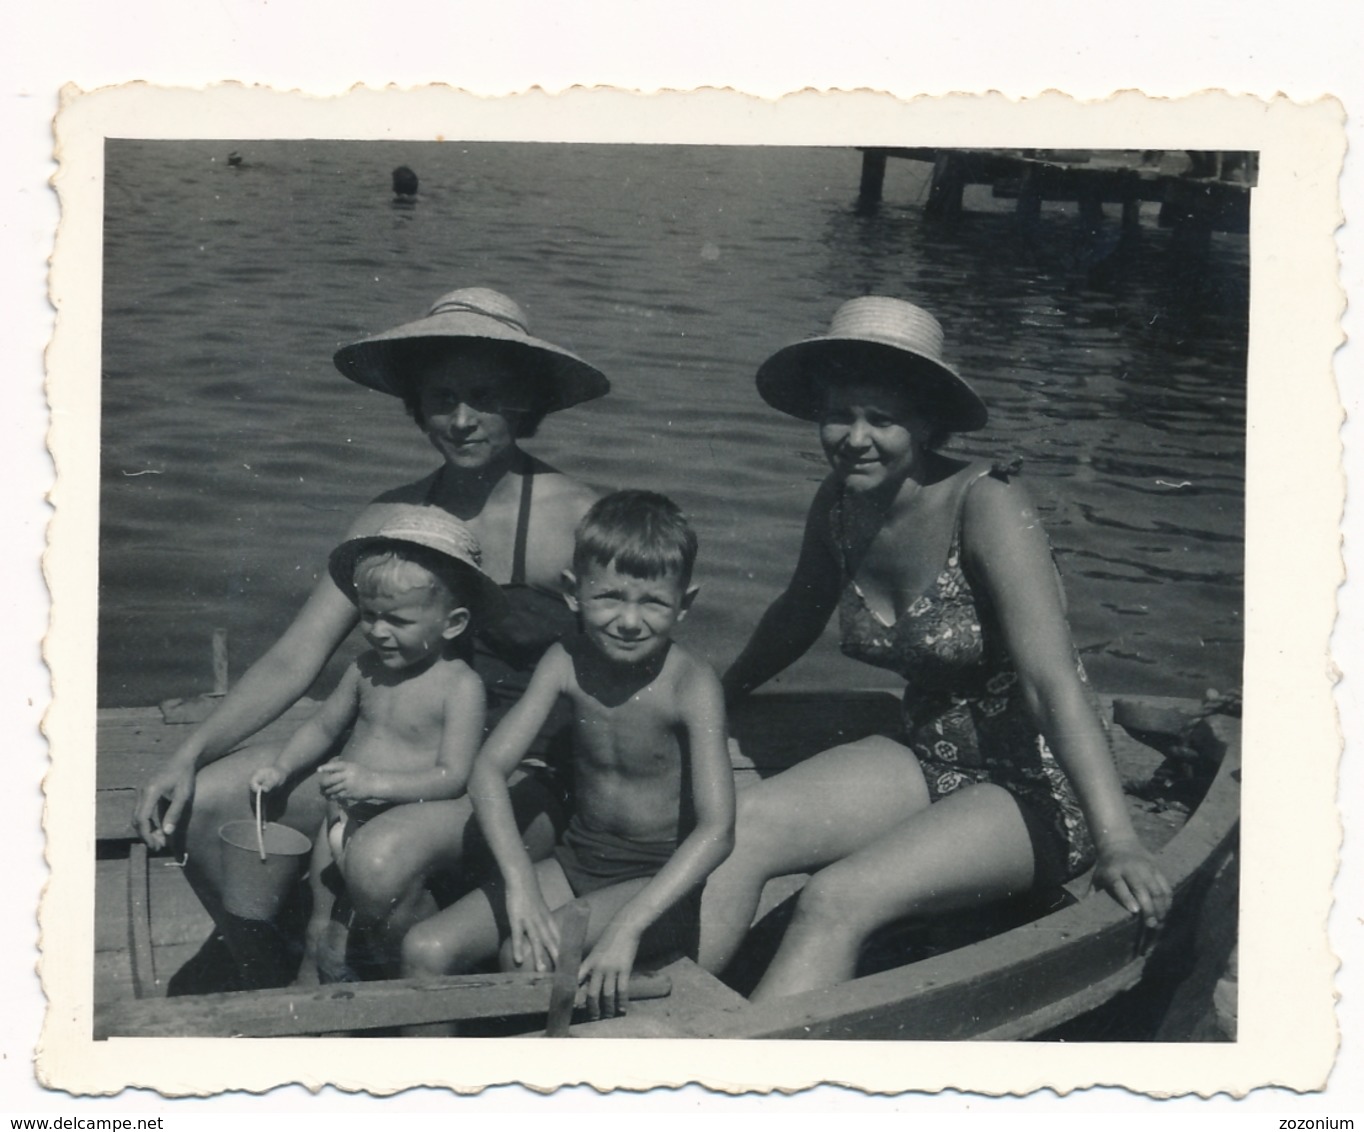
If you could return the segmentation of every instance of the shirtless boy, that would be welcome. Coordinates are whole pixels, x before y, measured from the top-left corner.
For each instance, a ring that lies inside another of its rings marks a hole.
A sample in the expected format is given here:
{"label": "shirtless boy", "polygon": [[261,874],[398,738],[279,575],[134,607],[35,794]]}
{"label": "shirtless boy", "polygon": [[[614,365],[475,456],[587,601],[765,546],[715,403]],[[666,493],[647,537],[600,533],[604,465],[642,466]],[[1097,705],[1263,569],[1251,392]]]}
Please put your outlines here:
{"label": "shirtless boy", "polygon": [[[670,639],[696,597],[690,583],[696,538],[674,503],[652,492],[627,491],[604,497],[587,514],[577,530],[573,570],[565,573],[568,605],[580,616],[580,634],[551,647],[539,663],[523,696],[489,737],[476,761],[469,785],[474,808],[501,871],[502,891],[478,890],[408,933],[403,945],[405,975],[466,972],[501,953],[504,966],[548,970],[558,958],[559,910],[577,898],[588,904],[587,954],[578,971],[592,1018],[623,1012],[635,961],[669,949],[667,922],[732,849],[734,794],[721,687],[712,670]],[[534,865],[522,844],[509,802],[507,779],[562,696],[572,706],[574,794],[571,819],[551,858]]]}
{"label": "shirtless boy", "polygon": [[[369,646],[346,670],[338,686],[315,715],[296,732],[272,764],[255,772],[250,781],[254,791],[272,791],[294,776],[311,771],[350,730],[340,754],[320,768],[320,785],[329,809],[313,858],[314,909],[308,935],[310,956],[322,945],[324,965],[338,960],[325,951],[333,898],[322,882],[323,871],[334,861],[346,879],[345,845],[357,828],[380,814],[405,804],[458,797],[464,793],[483,732],[486,698],[483,683],[464,658],[471,621],[498,617],[503,600],[500,588],[480,572],[478,543],[463,524],[438,507],[396,507],[376,535],[347,540],[332,553],[329,565],[333,578],[359,609],[361,627]],[[311,981],[308,963],[300,980]]]}

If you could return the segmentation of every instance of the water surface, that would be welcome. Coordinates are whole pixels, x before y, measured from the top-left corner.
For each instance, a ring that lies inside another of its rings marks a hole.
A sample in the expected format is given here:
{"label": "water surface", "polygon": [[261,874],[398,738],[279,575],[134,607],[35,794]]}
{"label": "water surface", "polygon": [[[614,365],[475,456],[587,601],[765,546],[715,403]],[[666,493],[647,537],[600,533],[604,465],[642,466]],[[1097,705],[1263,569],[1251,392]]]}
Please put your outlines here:
{"label": "water surface", "polygon": [[[395,400],[343,380],[329,359],[340,344],[419,316],[440,292],[480,284],[509,292],[529,310],[534,331],[586,357],[612,377],[611,397],[549,418],[528,449],[597,487],[649,486],[674,496],[698,526],[702,593],[685,638],[719,666],[733,657],[793,566],[805,510],[824,468],[813,427],[775,414],[757,397],[752,374],[771,351],[823,328],[840,299],[873,292],[913,299],[941,317],[951,358],[992,407],[990,427],[952,443],[957,455],[1023,459],[1025,481],[1039,503],[1067,584],[1074,636],[1099,687],[1186,695],[1240,686],[1248,255],[1245,236],[1215,235],[1211,263],[1191,287],[1171,287],[1167,235],[1146,212],[1136,260],[1113,272],[1116,219],[1097,242],[1082,240],[1071,208],[1048,207],[1036,244],[1019,240],[1008,205],[974,191],[965,222],[948,231],[925,223],[926,167],[893,160],[878,214],[856,214],[859,156],[854,149],[590,146],[429,143],[110,141],[107,151],[102,417],[99,693],[102,706],[144,704],[209,688],[211,630],[226,626],[238,674],[278,636],[324,567],[327,552],[369,496],[431,470],[435,456]],[[840,658],[831,632],[784,682],[885,684],[894,678]],[[412,165],[422,180],[415,204],[394,204],[388,178],[396,164]]]}

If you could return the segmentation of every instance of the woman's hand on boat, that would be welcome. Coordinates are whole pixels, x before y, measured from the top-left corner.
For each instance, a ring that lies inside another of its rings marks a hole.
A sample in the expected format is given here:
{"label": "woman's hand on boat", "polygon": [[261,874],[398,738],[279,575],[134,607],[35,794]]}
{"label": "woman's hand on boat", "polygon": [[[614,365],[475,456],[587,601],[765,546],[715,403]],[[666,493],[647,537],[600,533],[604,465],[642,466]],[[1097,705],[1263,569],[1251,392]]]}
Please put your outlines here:
{"label": "woman's hand on boat", "polygon": [[579,985],[586,983],[586,1004],[590,1019],[609,1018],[626,1012],[630,978],[639,946],[639,936],[630,930],[611,923],[581,966],[578,975]]}
{"label": "woman's hand on boat", "polygon": [[1124,843],[1106,848],[1101,852],[1095,871],[1093,884],[1107,892],[1132,914],[1141,915],[1148,927],[1157,927],[1169,912],[1172,896],[1170,886],[1151,854],[1140,843]]}
{"label": "woman's hand on boat", "polygon": [[[164,848],[173,833],[185,808],[193,797],[195,786],[195,770],[193,766],[184,767],[173,761],[150,780],[140,791],[131,824],[145,844],[154,851]],[[158,812],[163,799],[169,802],[163,815]]]}

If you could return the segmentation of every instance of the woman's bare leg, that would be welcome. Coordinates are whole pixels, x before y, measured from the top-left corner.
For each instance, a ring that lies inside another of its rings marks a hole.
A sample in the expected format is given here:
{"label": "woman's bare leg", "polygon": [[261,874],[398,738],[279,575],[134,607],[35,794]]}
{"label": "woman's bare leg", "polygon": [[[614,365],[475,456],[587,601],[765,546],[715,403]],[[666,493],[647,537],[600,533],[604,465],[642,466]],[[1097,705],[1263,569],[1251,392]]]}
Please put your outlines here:
{"label": "woman's bare leg", "polygon": [[929,915],[989,902],[1025,892],[1033,883],[1034,861],[1030,837],[1014,798],[1000,787],[986,784],[963,788],[922,811],[864,849],[830,865],[810,879],[799,899],[795,915],[777,954],[751,998],[760,1001],[836,984],[854,977],[861,946],[875,929],[907,915]]}
{"label": "woman's bare leg", "polygon": [[[195,791],[188,819],[181,824],[185,839],[180,851],[187,854],[184,873],[215,921],[222,908],[221,899],[224,880],[224,846],[218,831],[228,821],[254,819],[254,796],[249,783],[254,770],[271,765],[280,749],[278,745],[257,745],[235,752],[203,768],[196,776]],[[274,791],[264,798],[267,819],[287,825],[312,839],[325,815],[325,805],[314,775],[307,777],[285,791]]]}
{"label": "woman's bare leg", "polygon": [[[439,911],[426,883],[440,874],[456,878],[458,888],[470,889],[496,869],[467,797],[459,799],[403,805],[382,813],[354,832],[347,847],[343,871],[357,921],[382,956],[397,961],[404,937],[412,927]],[[510,789],[516,819],[532,861],[549,855],[556,834],[551,811],[557,804],[551,792],[534,777],[514,775]]]}
{"label": "woman's bare leg", "polygon": [[704,890],[701,908],[700,965],[717,973],[729,964],[751,926],[766,881],[786,874],[813,871],[859,850],[928,805],[928,793],[916,758],[906,747],[890,739],[873,737],[828,750],[739,794],[735,851],[711,875]]}
{"label": "woman's bare leg", "polygon": [[[285,985],[292,978],[295,954],[287,941],[303,929],[297,918],[301,905],[281,913],[283,927],[243,919],[228,912],[223,903],[224,845],[218,833],[225,822],[254,818],[254,796],[248,784],[255,769],[272,764],[279,748],[273,745],[259,745],[231,754],[199,771],[193,801],[186,811],[171,845],[184,860],[184,875],[212,919],[237,971],[237,982],[233,982],[215,939],[211,937],[202,950],[171,978],[167,988],[171,994]],[[315,836],[326,811],[315,777],[311,776],[285,790],[266,795],[265,810],[269,820],[284,823],[310,837]],[[308,896],[300,885],[300,899]]]}

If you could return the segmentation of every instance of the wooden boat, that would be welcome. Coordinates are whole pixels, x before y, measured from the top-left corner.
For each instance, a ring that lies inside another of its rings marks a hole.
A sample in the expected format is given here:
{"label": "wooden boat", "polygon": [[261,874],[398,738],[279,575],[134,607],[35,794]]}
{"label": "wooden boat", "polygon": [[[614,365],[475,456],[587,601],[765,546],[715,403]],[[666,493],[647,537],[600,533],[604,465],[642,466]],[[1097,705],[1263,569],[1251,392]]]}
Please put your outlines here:
{"label": "wooden boat", "polygon": [[[574,1036],[609,1037],[928,1039],[1141,1036],[1169,1040],[1230,1036],[1210,1025],[1209,1003],[1235,943],[1236,896],[1235,846],[1239,815],[1239,718],[1213,714],[1199,701],[1120,696],[1108,699],[1115,753],[1138,832],[1158,856],[1175,892],[1172,914],[1158,933],[1151,933],[1104,893],[1086,897],[1087,877],[1052,895],[1049,908],[1008,908],[896,930],[867,950],[872,968],[849,983],[764,1004],[750,1004],[737,990],[683,958],[665,966],[655,978],[635,979],[635,998],[626,1017],[571,1025]],[[205,941],[213,926],[170,856],[149,855],[127,826],[137,783],[175,748],[184,728],[166,718],[192,719],[196,712],[180,709],[102,709],[98,722],[95,1036],[256,1035],[381,1032],[384,1027],[457,1017],[477,1034],[543,1031],[554,980],[547,976],[480,975],[446,979],[402,980],[165,998],[166,979]],[[735,780],[740,790],[828,746],[895,727],[899,702],[888,692],[759,694],[732,719]],[[1123,1017],[1145,1016],[1144,1032],[1094,1030],[1096,1011],[1123,995],[1128,1001]],[[782,902],[798,890],[803,877],[772,881],[759,912],[780,919]],[[313,709],[302,704],[271,726],[262,739],[286,735]],[[761,948],[762,922],[751,936]]]}

